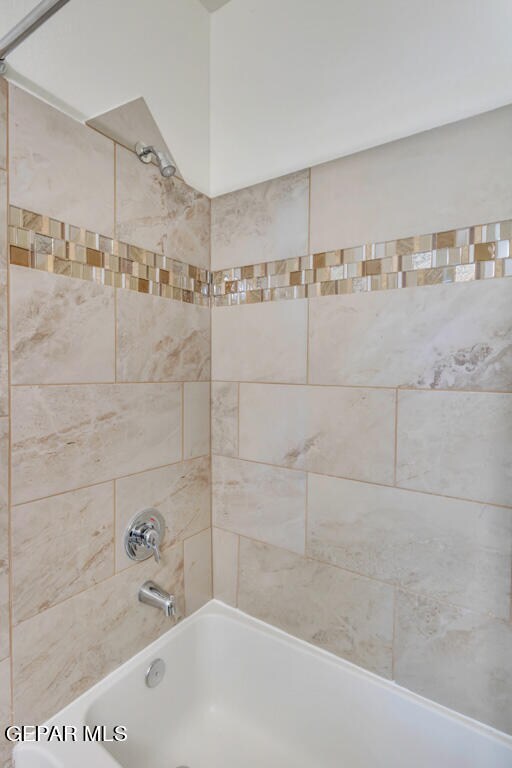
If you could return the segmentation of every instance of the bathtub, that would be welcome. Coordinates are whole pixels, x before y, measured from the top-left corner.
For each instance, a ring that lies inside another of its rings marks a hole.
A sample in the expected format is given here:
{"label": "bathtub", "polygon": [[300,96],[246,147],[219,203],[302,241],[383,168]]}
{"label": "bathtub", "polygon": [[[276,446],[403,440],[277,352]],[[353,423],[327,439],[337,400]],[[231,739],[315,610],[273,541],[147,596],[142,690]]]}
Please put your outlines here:
{"label": "bathtub", "polygon": [[[138,654],[52,718],[46,725],[73,725],[80,733],[84,725],[106,725],[109,737],[114,726],[126,726],[128,740],[102,743],[77,742],[21,743],[14,750],[16,768],[274,768],[512,768],[512,738],[422,698],[334,656],[214,600]],[[155,658],[163,658],[167,673],[157,687],[147,688],[144,673]]]}

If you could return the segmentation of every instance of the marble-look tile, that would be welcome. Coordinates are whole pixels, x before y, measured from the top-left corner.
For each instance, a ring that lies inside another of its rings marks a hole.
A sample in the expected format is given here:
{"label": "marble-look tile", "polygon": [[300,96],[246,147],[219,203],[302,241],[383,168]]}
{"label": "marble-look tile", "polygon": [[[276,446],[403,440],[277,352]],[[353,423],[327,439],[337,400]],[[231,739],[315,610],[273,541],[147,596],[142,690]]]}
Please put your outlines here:
{"label": "marble-look tile", "polygon": [[154,507],[159,510],[166,522],[166,530],[162,550],[207,528],[210,524],[210,463],[208,457],[182,462],[116,480],[116,567],[118,571],[136,564],[126,556],[124,548],[124,533],[131,519],[141,510],[148,507]]}
{"label": "marble-look tile", "polygon": [[117,145],[116,182],[116,227],[118,239],[206,269],[210,269],[210,201],[206,196],[190,187],[179,178],[165,179],[156,166],[143,164],[133,152]]}
{"label": "marble-look tile", "polygon": [[212,269],[220,269],[306,255],[308,251],[309,203],[309,170],[303,170],[212,199],[212,243],[211,247]]}
{"label": "marble-look tile", "polygon": [[391,678],[393,622],[393,588],[289,552],[242,538],[240,542],[239,608],[244,611],[385,677]]}
{"label": "marble-look tile", "polygon": [[6,739],[4,735],[6,726],[12,724],[11,713],[11,692],[10,669],[10,660],[6,659],[0,662],[0,768],[8,768],[10,765],[10,758],[13,744]]}
{"label": "marble-look tile", "polygon": [[458,392],[399,391],[398,397],[397,485],[407,488],[491,503],[512,506],[512,457],[510,449],[512,432],[512,395]]}
{"label": "marble-look tile", "polygon": [[387,581],[412,591],[462,606],[508,619],[510,611],[512,545],[512,515],[510,510],[476,503],[311,474],[308,478],[308,531],[307,552],[310,556],[376,579]]}
{"label": "marble-look tile", "polygon": [[[18,623],[80,592],[113,575],[114,571],[114,484],[112,482],[86,488],[15,507],[12,511],[13,622]],[[57,558],[50,555],[56,544],[57,535],[59,551]]]}
{"label": "marble-look tile", "polygon": [[8,86],[7,82],[4,78],[0,77],[0,168],[5,169],[7,168],[7,102]]}
{"label": "marble-look tile", "polygon": [[90,384],[84,385],[30,387],[14,387],[12,391],[12,476],[13,502],[17,504],[178,461],[181,457],[181,386],[177,384]]}
{"label": "marble-look tile", "polygon": [[238,384],[230,382],[217,382],[213,381],[211,385],[211,429],[212,453],[227,456],[236,456],[238,452]]}
{"label": "marble-look tile", "polygon": [[11,272],[10,294],[12,383],[17,384],[76,383],[115,381],[115,312],[114,289],[91,282],[20,267],[12,267]]}
{"label": "marble-look tile", "polygon": [[432,600],[399,592],[397,598],[394,656],[395,679],[399,684],[446,706],[508,733],[512,732],[512,625],[463,609],[441,604]]}
{"label": "marble-look tile", "polygon": [[7,254],[8,250],[7,239],[7,173],[0,169],[0,415],[8,415],[8,306],[7,283]]}
{"label": "marble-look tile", "polygon": [[233,533],[216,528],[212,528],[212,535],[213,569],[213,594],[214,598],[236,607],[237,597],[239,537]]}
{"label": "marble-look tile", "polygon": [[9,655],[9,524],[8,493],[9,458],[9,428],[8,417],[0,418],[0,661]]}
{"label": "marble-look tile", "polygon": [[184,384],[184,400],[183,425],[184,435],[183,458],[188,459],[210,454],[210,382],[190,382]]}
{"label": "marble-look tile", "polygon": [[19,88],[11,85],[9,117],[10,133],[9,149],[10,159],[10,204],[64,221],[110,237],[114,236],[114,145],[111,140],[71,118]]}
{"label": "marble-look tile", "polygon": [[212,550],[211,527],[201,532],[184,541],[184,574],[186,614],[190,615],[212,598]]}
{"label": "marble-look tile", "polygon": [[303,554],[305,545],[306,476],[303,472],[244,461],[234,458],[214,456],[212,460],[212,519],[215,526],[279,547]]}
{"label": "marble-look tile", "polygon": [[117,294],[117,376],[119,381],[179,381],[210,380],[210,310],[207,308],[126,290],[119,290]]}
{"label": "marble-look tile", "polygon": [[[4,274],[8,264],[8,196],[7,183],[8,177],[6,171],[0,169],[0,269],[3,275]],[[2,282],[5,283],[5,276]]]}
{"label": "marble-look tile", "polygon": [[264,384],[240,384],[240,435],[239,454],[241,458],[354,479],[392,484],[394,471],[394,441],[395,393],[389,390],[274,385]]}
{"label": "marble-look tile", "polygon": [[309,350],[309,382],[316,384],[339,384],[357,386],[399,386],[512,391],[512,280],[489,280],[456,285],[445,285],[313,299],[310,303]]}
{"label": "marble-look tile", "polygon": [[34,723],[44,721],[137,652],[170,628],[169,620],[164,614],[138,602],[136,598],[138,588],[146,579],[153,579],[165,589],[176,595],[178,616],[184,616],[183,549],[181,543],[167,551],[160,565],[150,559],[107,580],[15,626],[13,639],[14,691],[14,713],[16,722]]}
{"label": "marble-look tile", "polygon": [[295,300],[228,307],[214,308],[212,312],[212,379],[224,381],[261,381],[295,383],[306,383],[307,370],[307,300]]}

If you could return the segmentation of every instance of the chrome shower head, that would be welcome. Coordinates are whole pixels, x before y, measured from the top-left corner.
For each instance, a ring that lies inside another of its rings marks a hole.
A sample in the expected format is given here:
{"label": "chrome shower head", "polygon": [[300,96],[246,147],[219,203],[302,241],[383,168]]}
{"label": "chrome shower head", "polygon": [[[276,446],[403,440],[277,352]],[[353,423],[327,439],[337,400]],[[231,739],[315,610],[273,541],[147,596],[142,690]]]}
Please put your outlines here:
{"label": "chrome shower head", "polygon": [[168,178],[173,176],[176,172],[176,167],[170,158],[164,153],[151,146],[138,141],[135,147],[135,151],[140,160],[145,163],[151,163],[154,157],[159,167],[162,176]]}

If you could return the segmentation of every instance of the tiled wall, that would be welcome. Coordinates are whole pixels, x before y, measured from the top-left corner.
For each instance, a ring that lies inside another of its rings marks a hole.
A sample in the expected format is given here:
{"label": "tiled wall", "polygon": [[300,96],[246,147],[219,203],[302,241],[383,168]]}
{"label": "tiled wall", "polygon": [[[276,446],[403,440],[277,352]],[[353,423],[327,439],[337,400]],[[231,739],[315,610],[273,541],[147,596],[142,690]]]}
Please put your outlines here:
{"label": "tiled wall", "polygon": [[[39,723],[171,626],[162,614],[137,602],[137,588],[149,577],[176,594],[181,616],[193,611],[211,597],[210,468],[210,307],[193,303],[198,273],[209,269],[210,201],[178,180],[163,180],[155,167],[142,165],[132,154],[25,93],[0,81],[0,335],[0,433],[1,437],[0,556],[0,722]],[[131,562],[123,551],[123,534],[130,517],[146,506],[156,506],[166,518],[167,530],[161,565]],[[110,262],[97,262],[114,240],[139,247],[122,254],[133,290],[114,287],[120,283],[108,279]],[[136,271],[144,261],[158,271],[156,282],[166,272],[165,287],[176,286],[178,300],[151,294],[155,275]],[[11,265],[7,266],[7,202],[16,207],[10,217],[22,242],[11,250]],[[16,265],[24,251],[32,268]],[[4,744],[0,764],[9,758]],[[42,233],[49,226],[56,239]],[[22,215],[21,208],[42,216]],[[7,154],[7,110],[10,148]],[[9,303],[9,344],[6,318]],[[9,171],[9,201],[5,181]]]}
{"label": "tiled wall", "polygon": [[[511,609],[512,500],[512,281],[509,277],[447,285],[447,274],[401,290],[369,291],[371,284],[351,286],[349,294],[317,296],[297,289],[274,296],[268,282],[252,304],[244,284],[222,290],[235,296],[231,306],[212,306],[212,418],[214,594],[221,599],[430,698],[508,732],[512,732],[512,634]],[[415,154],[409,140],[379,149],[374,165],[368,153],[311,170],[311,199],[308,173],[297,174],[212,200],[212,268],[232,271],[215,279],[241,281],[281,272],[276,268],[251,272],[251,265],[285,258],[294,262],[319,249],[344,249],[377,240],[410,237],[410,243],[393,244],[395,257],[422,250],[420,234],[512,217],[510,180],[496,180],[494,163],[479,163],[476,175],[467,174],[452,219],[438,202],[443,179],[422,172],[429,147]],[[471,166],[471,151],[489,157],[502,142],[510,120],[510,108],[497,117],[468,120],[465,165]],[[463,163],[464,147],[455,147],[450,130],[440,129],[427,139],[434,162],[458,154],[451,166]],[[422,185],[419,207],[403,202],[404,188],[381,175],[382,168],[392,169],[398,179],[409,173],[412,189]],[[458,235],[429,240],[430,258],[454,258]],[[381,232],[375,197],[394,215]],[[488,240],[472,231],[466,246]],[[380,188],[367,192],[369,169]],[[346,240],[354,230],[356,212],[358,240]],[[418,230],[407,229],[413,212]],[[502,227],[508,256],[508,225]],[[472,220],[464,219],[465,202]]]}

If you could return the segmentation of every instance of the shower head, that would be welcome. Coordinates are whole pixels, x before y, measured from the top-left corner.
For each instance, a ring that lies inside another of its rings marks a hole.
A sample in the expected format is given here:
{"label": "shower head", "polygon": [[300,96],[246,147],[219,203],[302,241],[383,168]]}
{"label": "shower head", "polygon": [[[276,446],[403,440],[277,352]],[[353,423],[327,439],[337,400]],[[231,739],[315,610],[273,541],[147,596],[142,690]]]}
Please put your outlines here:
{"label": "shower head", "polygon": [[135,151],[140,160],[146,164],[152,162],[153,158],[155,159],[161,173],[161,175],[167,178],[172,177],[176,172],[176,167],[170,158],[165,153],[158,150],[154,147],[150,145],[146,145],[142,142],[136,142]]}

